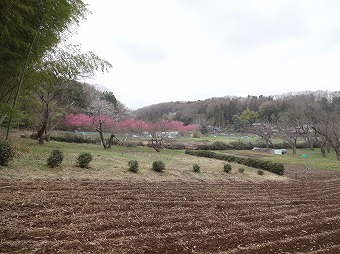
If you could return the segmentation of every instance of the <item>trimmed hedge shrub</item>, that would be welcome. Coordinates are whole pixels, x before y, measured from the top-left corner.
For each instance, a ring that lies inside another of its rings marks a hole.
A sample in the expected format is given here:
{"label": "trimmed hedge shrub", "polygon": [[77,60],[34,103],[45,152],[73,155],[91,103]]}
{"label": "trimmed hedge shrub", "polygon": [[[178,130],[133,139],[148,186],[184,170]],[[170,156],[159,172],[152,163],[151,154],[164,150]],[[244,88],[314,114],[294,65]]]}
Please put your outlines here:
{"label": "trimmed hedge shrub", "polygon": [[137,173],[139,169],[138,161],[134,160],[130,160],[128,163],[129,169],[131,172]]}
{"label": "trimmed hedge shrub", "polygon": [[[100,138],[94,138],[88,137],[81,135],[79,135],[68,133],[62,136],[52,136],[51,135],[50,140],[61,142],[74,143],[85,143],[96,144],[101,142]],[[34,133],[30,135],[31,140],[32,139],[38,139],[37,133]]]}
{"label": "trimmed hedge shrub", "polygon": [[165,170],[165,166],[164,162],[159,160],[160,161],[154,161],[152,165],[153,170],[157,172],[161,172]]}
{"label": "trimmed hedge shrub", "polygon": [[281,163],[275,163],[270,161],[266,161],[253,158],[235,157],[237,156],[223,154],[210,151],[186,150],[185,153],[191,155],[201,157],[212,158],[226,161],[230,162],[234,162],[243,165],[267,171],[280,175],[284,175],[284,165]]}
{"label": "trimmed hedge shrub", "polygon": [[2,166],[6,165],[11,161],[13,160],[14,155],[14,151],[12,147],[6,140],[0,139],[0,165]]}
{"label": "trimmed hedge shrub", "polygon": [[168,149],[184,150],[186,147],[184,143],[171,143],[169,144],[165,144],[164,147]]}
{"label": "trimmed hedge shrub", "polygon": [[263,174],[264,176],[264,171],[262,170],[258,170],[257,174],[262,176]]}
{"label": "trimmed hedge shrub", "polygon": [[230,172],[232,168],[231,164],[227,163],[226,164],[225,163],[223,167],[224,171],[224,172],[229,173]]}
{"label": "trimmed hedge shrub", "polygon": [[86,168],[88,167],[90,162],[91,162],[93,158],[91,153],[85,152],[80,154],[79,154],[77,158],[77,166],[81,167],[82,168]]}
{"label": "trimmed hedge shrub", "polygon": [[62,163],[64,156],[63,158],[63,154],[60,150],[56,149],[54,151],[53,149],[50,155],[47,160],[47,164],[50,168],[54,168],[55,167],[60,166],[61,162]]}
{"label": "trimmed hedge shrub", "polygon": [[196,172],[200,172],[200,166],[198,164],[194,164],[193,167],[193,171]]}

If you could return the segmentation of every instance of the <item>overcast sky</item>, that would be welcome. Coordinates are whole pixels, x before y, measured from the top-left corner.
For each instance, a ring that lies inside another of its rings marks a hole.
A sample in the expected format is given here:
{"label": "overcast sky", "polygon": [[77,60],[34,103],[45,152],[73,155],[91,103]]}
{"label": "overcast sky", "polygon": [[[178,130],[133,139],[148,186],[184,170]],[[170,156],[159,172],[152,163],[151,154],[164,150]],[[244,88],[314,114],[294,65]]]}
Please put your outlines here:
{"label": "overcast sky", "polygon": [[96,75],[89,83],[101,85],[114,93],[117,98],[129,108],[134,109],[161,102],[197,100],[230,95],[238,96],[257,95],[269,95],[308,90],[314,91],[319,90],[340,91],[340,1],[336,0],[119,0],[83,0],[88,4],[92,14],[83,22],[78,30],[78,34],[73,36],[72,43],[81,43],[84,51],[90,50],[109,61],[113,66],[109,73]]}

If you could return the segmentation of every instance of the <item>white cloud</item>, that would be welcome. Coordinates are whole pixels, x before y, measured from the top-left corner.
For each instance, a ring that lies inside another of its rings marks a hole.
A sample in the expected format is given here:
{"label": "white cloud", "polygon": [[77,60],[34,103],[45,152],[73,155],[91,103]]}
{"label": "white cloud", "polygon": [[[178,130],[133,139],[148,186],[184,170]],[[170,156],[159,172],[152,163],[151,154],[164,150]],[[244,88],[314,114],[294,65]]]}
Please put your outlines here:
{"label": "white cloud", "polygon": [[132,109],[160,102],[184,100],[194,100],[229,95],[244,96],[249,95],[272,95],[294,91],[309,90],[338,90],[340,79],[340,14],[340,2],[335,0],[282,0],[278,1],[266,0],[248,0],[236,1],[214,0],[140,0],[110,1],[88,0],[92,12],[87,21],[82,23],[77,36],[74,37],[73,42],[81,42],[84,50],[90,50],[111,62],[114,67],[108,74],[99,74],[88,82],[104,86],[113,91],[117,98]]}

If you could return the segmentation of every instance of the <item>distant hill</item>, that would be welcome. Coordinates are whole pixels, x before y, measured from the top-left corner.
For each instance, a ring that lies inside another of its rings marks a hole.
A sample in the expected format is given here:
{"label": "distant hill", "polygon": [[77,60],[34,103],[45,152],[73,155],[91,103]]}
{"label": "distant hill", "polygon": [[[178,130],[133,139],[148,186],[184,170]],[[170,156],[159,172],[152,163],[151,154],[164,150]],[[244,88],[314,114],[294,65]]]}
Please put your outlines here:
{"label": "distant hill", "polygon": [[243,112],[247,108],[253,111],[258,111],[269,104],[273,104],[283,100],[288,101],[292,98],[302,96],[312,96],[316,98],[324,97],[329,98],[340,93],[340,92],[333,92],[323,91],[310,91],[292,92],[278,95],[268,96],[255,96],[249,95],[246,97],[226,96],[209,98],[204,100],[167,102],[155,104],[137,109],[133,113],[134,117],[147,121],[156,121],[162,118],[166,118],[181,121],[187,124],[204,122],[212,125],[221,126],[235,123],[234,122],[234,118]]}
{"label": "distant hill", "polygon": [[241,106],[248,101],[265,101],[274,99],[270,97],[259,96],[261,97],[251,96],[246,97],[226,96],[223,97],[217,97],[209,98],[204,100],[190,101],[185,101],[167,102],[155,104],[138,109],[134,112],[134,116],[139,119],[142,119],[148,121],[156,121],[162,117],[166,117],[182,121],[188,124],[193,123],[197,118],[202,117],[206,119],[213,115],[217,109],[222,107],[226,107],[231,104],[236,108],[241,110],[245,107]]}

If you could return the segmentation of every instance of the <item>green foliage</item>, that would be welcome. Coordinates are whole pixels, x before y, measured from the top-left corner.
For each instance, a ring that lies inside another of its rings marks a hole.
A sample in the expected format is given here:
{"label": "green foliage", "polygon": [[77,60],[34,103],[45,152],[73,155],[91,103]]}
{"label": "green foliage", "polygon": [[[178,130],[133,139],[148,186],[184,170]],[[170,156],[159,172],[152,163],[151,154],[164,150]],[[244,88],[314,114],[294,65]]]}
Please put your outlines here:
{"label": "green foliage", "polygon": [[196,172],[200,172],[200,166],[198,164],[194,164],[193,167],[193,171]]}
{"label": "green foliage", "polygon": [[91,162],[93,158],[91,154],[92,153],[86,152],[79,154],[77,158],[77,166],[82,168],[86,168],[88,167],[90,162]]}
{"label": "green foliage", "polygon": [[187,146],[183,143],[175,142],[171,143],[164,144],[164,147],[168,149],[184,150],[186,147]]}
{"label": "green foliage", "polygon": [[153,170],[157,172],[163,172],[165,169],[165,165],[163,161],[159,160],[160,161],[154,161],[152,165]]}
{"label": "green foliage", "polygon": [[211,150],[226,150],[231,148],[232,147],[228,144],[223,142],[218,141],[214,142],[211,146]]}
{"label": "green foliage", "polygon": [[255,121],[258,117],[258,113],[249,109],[249,107],[247,107],[240,115],[238,118],[238,119],[242,126],[248,126],[255,122]]}
{"label": "green foliage", "polygon": [[220,141],[216,141],[211,144],[209,145],[199,145],[197,146],[197,150],[225,150],[232,149],[232,146],[226,143]]}
{"label": "green foliage", "polygon": [[[9,111],[5,109],[11,107],[12,109],[19,108],[19,103],[28,98],[29,103],[19,109],[34,114],[29,119],[38,119],[37,122],[41,122],[39,133],[46,132],[46,126],[54,125],[59,120],[57,114],[66,108],[75,106],[83,108],[88,107],[89,101],[84,92],[74,93],[69,83],[78,79],[91,77],[100,68],[102,72],[112,67],[109,62],[100,58],[92,52],[81,53],[79,45],[58,46],[75,26],[81,19],[85,18],[88,12],[86,4],[81,0],[28,1],[10,0],[2,0],[0,4],[0,53],[0,100],[7,103],[0,103],[0,123],[7,121],[8,128],[12,126],[17,117],[14,110]],[[37,107],[32,103],[39,103]],[[31,98],[40,98],[35,101]],[[55,121],[53,123],[47,121]]]}
{"label": "green foliage", "polygon": [[232,155],[228,155],[220,153],[216,153],[211,151],[197,150],[186,150],[185,153],[187,154],[196,156],[201,157],[212,158],[220,160],[228,161],[229,162],[233,162],[247,166],[264,170],[280,175],[284,175],[284,165],[281,163],[275,163],[270,161],[266,161],[253,158],[249,158],[239,157]]}
{"label": "green foliage", "polygon": [[[100,138],[88,137],[80,135],[71,134],[67,133],[66,135],[62,136],[51,136],[50,139],[55,141],[73,143],[86,143],[95,144],[100,142]],[[34,138],[35,136],[31,137]]]}
{"label": "green foliage", "polygon": [[130,160],[128,163],[129,169],[131,172],[137,173],[139,169],[138,161],[134,160]]}
{"label": "green foliage", "polygon": [[49,1],[38,1],[2,0],[0,3],[0,65],[0,101],[5,101],[10,105],[15,105],[21,88],[29,87],[34,83],[28,82],[24,82],[26,69],[31,72],[36,69],[36,65],[41,63],[45,55],[60,42],[67,31],[85,17],[88,11],[85,3],[80,0],[70,1],[61,0]]}
{"label": "green foliage", "polygon": [[47,164],[50,168],[54,168],[55,167],[60,166],[61,162],[62,163],[64,156],[63,158],[63,154],[60,150],[56,149],[54,151],[53,149],[50,155],[47,160]]}
{"label": "green foliage", "polygon": [[230,172],[232,168],[231,164],[227,163],[223,165],[225,166],[223,167],[225,172],[228,173]]}
{"label": "green foliage", "polygon": [[117,107],[117,100],[114,94],[112,93],[114,92],[109,91],[111,92],[107,91],[104,91],[102,94],[101,100],[102,99],[106,101],[116,107]]}
{"label": "green foliage", "polygon": [[[0,75],[14,75],[23,65],[25,61],[38,62],[47,50],[49,50],[61,41],[63,32],[68,30],[86,16],[87,12],[86,5],[81,0],[69,1],[62,0],[46,1],[31,1],[9,0],[2,0],[0,3],[1,16],[0,14],[0,27],[1,35],[0,46],[2,54],[0,60]],[[3,70],[9,70],[9,73],[3,72]],[[26,58],[29,54],[29,59]]]}
{"label": "green foliage", "polygon": [[260,145],[250,143],[246,143],[239,141],[232,141],[234,142],[230,142],[230,147],[231,145],[232,149],[239,150],[249,150],[256,146],[257,147],[265,146],[264,144],[260,144]]}
{"label": "green foliage", "polygon": [[12,147],[6,140],[0,139],[0,165],[2,166],[6,165],[13,159],[14,155],[14,151]]}

